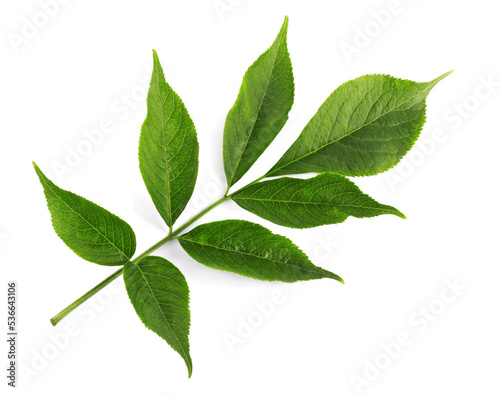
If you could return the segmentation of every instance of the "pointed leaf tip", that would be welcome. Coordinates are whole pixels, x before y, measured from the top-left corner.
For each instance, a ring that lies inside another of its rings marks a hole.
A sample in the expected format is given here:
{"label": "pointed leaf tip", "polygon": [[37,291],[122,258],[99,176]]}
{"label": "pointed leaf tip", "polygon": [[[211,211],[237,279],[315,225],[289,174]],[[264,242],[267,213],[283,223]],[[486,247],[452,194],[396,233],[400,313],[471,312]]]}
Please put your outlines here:
{"label": "pointed leaf tip", "polygon": [[285,15],[284,20],[282,27],[283,28],[286,30],[287,30],[289,22],[289,18],[290,17],[286,16]]}
{"label": "pointed leaf tip", "polygon": [[240,207],[276,224],[294,228],[310,228],[323,225],[343,223],[350,216],[361,218],[374,217],[385,214],[390,214],[404,218],[403,214],[392,206],[381,204],[360,190],[358,186],[346,177],[333,173],[326,172],[312,178],[306,179],[289,178],[287,177],[269,180],[250,185],[231,195],[232,200],[236,202]]}
{"label": "pointed leaf tip", "polygon": [[224,127],[223,146],[223,160],[228,189],[239,180],[252,166],[272,142],[285,125],[294,100],[294,87],[292,66],[286,42],[288,19],[287,16],[273,43],[246,71],[236,100],[228,113]]}
{"label": "pointed leaf tip", "polygon": [[190,312],[189,305],[189,289],[185,278],[176,266],[166,259],[156,256],[149,256],[142,259],[137,263],[128,262],[124,268],[124,278],[126,289],[134,309],[145,326],[157,334],[163,339],[184,359],[188,372],[188,377],[192,376],[192,361],[189,349]]}
{"label": "pointed leaf tip", "polygon": [[437,78],[441,80],[450,75],[454,72],[455,69],[451,69],[451,70],[443,74],[439,77]]}
{"label": "pointed leaf tip", "polygon": [[448,76],[454,72],[454,69],[451,70],[441,75],[434,79],[435,80],[430,81],[429,86],[430,84],[429,90],[431,89],[438,83]]}
{"label": "pointed leaf tip", "polygon": [[35,171],[39,177],[43,174],[40,169],[36,163],[37,162],[32,161],[32,164],[35,170]]}
{"label": "pointed leaf tip", "polygon": [[139,163],[142,176],[147,189],[159,213],[170,229],[184,209],[192,194],[198,173],[198,156],[199,148],[195,126],[182,100],[166,81],[157,53],[153,48],[154,67],[147,99],[147,116],[142,126],[139,142]]}
{"label": "pointed leaf tip", "polygon": [[244,276],[265,281],[274,281],[291,282],[325,278],[330,278],[342,282],[343,280],[335,274],[314,265],[306,254],[290,240],[283,236],[275,234],[261,225],[241,220],[224,220],[200,225],[189,232],[178,237],[181,247],[195,260],[214,269],[232,272]]}
{"label": "pointed leaf tip", "polygon": [[159,63],[159,58],[156,50],[154,49],[152,49],[153,55],[153,59],[154,65],[160,64]]}
{"label": "pointed leaf tip", "polygon": [[425,122],[425,100],[430,91],[439,81],[447,76],[451,72],[447,72],[433,81],[421,83],[379,74],[362,76],[341,85],[329,96],[305,127],[297,139],[266,175],[265,177],[295,174],[333,172],[347,176],[369,176],[384,172],[397,165],[415,143]]}
{"label": "pointed leaf tip", "polygon": [[97,264],[112,266],[125,264],[133,256],[136,246],[136,239],[133,230],[125,221],[98,205],[78,195],[60,188],[44,175],[44,174],[33,161],[35,170],[43,187],[54,230],[67,246],[79,256],[84,259]]}

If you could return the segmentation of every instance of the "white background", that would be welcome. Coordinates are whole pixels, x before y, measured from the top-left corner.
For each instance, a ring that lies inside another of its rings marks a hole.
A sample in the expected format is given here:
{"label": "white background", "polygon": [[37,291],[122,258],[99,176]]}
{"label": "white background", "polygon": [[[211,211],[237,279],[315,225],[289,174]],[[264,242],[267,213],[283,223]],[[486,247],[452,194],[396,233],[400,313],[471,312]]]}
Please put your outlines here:
{"label": "white background", "polygon": [[[0,216],[1,296],[6,294],[6,281],[18,281],[19,319],[19,394],[154,394],[357,394],[355,379],[362,393],[392,395],[497,393],[500,349],[498,241],[498,173],[500,70],[498,11],[491,0],[462,1],[402,0],[394,6],[387,1],[266,1],[262,0],[180,1],[68,1],[49,16],[37,0],[1,2],[0,8],[0,132]],[[127,298],[122,278],[53,328],[48,319],[115,270],[85,262],[73,254],[54,234],[41,188],[31,164],[32,159],[60,186],[80,194],[116,213],[135,228],[139,253],[164,236],[165,228],[145,190],[138,168],[137,149],[139,130],[146,113],[144,95],[152,65],[152,48],[157,49],[168,81],[183,99],[197,127],[200,150],[200,169],[194,196],[179,223],[221,195],[224,189],[221,149],[224,119],[236,96],[245,70],[273,41],[286,14],[290,19],[288,39],[297,90],[290,120],[272,146],[243,179],[241,185],[263,174],[287,148],[327,96],[342,82],[367,73],[383,73],[424,82],[454,68],[455,72],[430,92],[426,124],[419,143],[402,163],[386,174],[355,180],[361,188],[382,203],[394,205],[408,216],[407,221],[389,215],[370,219],[349,219],[343,224],[296,231],[268,223],[227,202],[202,220],[240,218],[258,222],[298,243],[318,264],[343,276],[346,286],[327,279],[290,285],[259,282],[206,268],[190,259],[174,241],[157,252],[175,263],[187,277],[191,292],[192,323],[190,337],[194,374],[189,380],[183,361],[163,340],[143,327]],[[114,126],[79,164],[66,163],[69,150],[90,147],[84,132],[97,128],[104,121]],[[239,343],[230,346],[227,341],[248,320],[256,328]],[[282,293],[265,319],[255,305],[271,299],[274,292]],[[26,26],[34,19],[40,27],[27,38]],[[411,344],[395,348],[394,344],[405,333]],[[449,289],[450,282],[461,285],[455,296]],[[0,315],[6,316],[6,301],[1,301]],[[68,165],[67,173],[56,172],[58,165]],[[0,367],[8,362],[2,350]],[[392,345],[391,357],[382,345]]]}

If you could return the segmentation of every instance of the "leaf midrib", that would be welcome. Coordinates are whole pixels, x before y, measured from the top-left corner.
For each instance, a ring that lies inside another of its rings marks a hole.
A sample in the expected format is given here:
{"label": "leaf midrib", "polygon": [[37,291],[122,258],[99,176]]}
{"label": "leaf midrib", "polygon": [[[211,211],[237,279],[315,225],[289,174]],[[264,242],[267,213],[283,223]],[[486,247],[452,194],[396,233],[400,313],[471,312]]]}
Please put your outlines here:
{"label": "leaf midrib", "polygon": [[46,185],[55,196],[67,207],[74,213],[90,226],[93,229],[98,233],[114,247],[119,253],[125,257],[128,262],[130,258],[119,248],[104,234],[87,220],[79,213],[76,211],[62,199],[50,185],[45,181],[47,180],[43,180],[44,185]]}
{"label": "leaf midrib", "polygon": [[[165,322],[176,339],[179,345],[182,352],[182,356],[183,358],[186,362],[190,361],[190,359],[186,353],[184,346],[180,340],[179,339],[176,333],[172,328],[172,327],[168,321],[158,301],[143,272],[137,263],[133,262],[132,262],[137,268],[139,271],[149,289],[153,299],[155,300],[155,302],[163,317]],[[189,369],[191,369],[190,366]]]}
{"label": "leaf midrib", "polygon": [[313,270],[303,267],[291,264],[287,262],[280,261],[273,259],[256,255],[246,252],[239,250],[233,250],[199,242],[194,240],[185,238],[179,237],[179,239],[196,244],[206,247],[209,247],[222,250],[223,251],[231,252],[254,257],[255,258],[266,260],[276,263],[278,263],[294,267],[311,273],[318,274],[324,273],[325,271],[324,269],[320,270]]}
{"label": "leaf midrib", "polygon": [[[276,65],[276,61],[280,48],[284,41],[281,40],[276,51],[273,61],[273,66],[270,74],[266,82],[266,86],[260,102],[258,108],[256,117],[254,119],[243,148],[240,155],[235,167],[229,183],[229,187],[233,185],[233,180],[241,162],[243,155],[250,140],[251,135],[252,135],[255,128],[255,125],[260,113],[265,96],[266,97],[270,82],[272,76]],[[273,47],[271,46],[270,50]]]}
{"label": "leaf midrib", "polygon": [[[388,111],[375,118],[368,123],[364,124],[350,132],[341,136],[340,137],[325,144],[321,146],[316,149],[305,154],[300,157],[293,160],[271,171],[266,174],[266,176],[270,176],[295,162],[299,161],[308,156],[313,154],[322,149],[348,136],[349,136],[363,128],[370,125],[379,119],[392,112],[416,97],[417,95],[416,93],[415,95],[404,101],[402,103]],[[427,88],[421,90],[418,95],[423,93],[429,87],[425,87]],[[312,121],[312,118],[306,126]],[[334,124],[330,130],[331,131],[336,122]],[[317,115],[315,114],[313,118]]]}
{"label": "leaf midrib", "polygon": [[248,197],[238,197],[237,195],[232,198],[235,199],[246,200],[259,201],[263,201],[283,203],[293,204],[314,205],[321,205],[340,208],[345,207],[362,208],[379,210],[383,210],[386,208],[376,207],[371,207],[355,205],[336,205],[328,203],[318,202],[319,203],[308,201],[310,202],[305,202],[289,200],[275,199],[261,199]]}
{"label": "leaf midrib", "polygon": [[[166,144],[163,144],[163,148],[165,161],[166,175],[166,186],[167,192],[165,196],[167,197],[168,205],[169,227],[171,231],[172,228],[172,208],[170,192],[171,192],[170,175],[168,169],[169,161],[167,155],[167,149]],[[162,139],[164,143],[166,137],[164,129],[165,129],[164,116],[164,109],[163,104],[161,98],[161,91],[160,89],[162,84],[160,82],[160,68],[161,68],[160,64],[159,59],[156,59],[157,65],[159,67],[155,67],[156,71],[157,89],[157,93],[159,100],[160,109],[161,127]],[[167,89],[167,95],[164,99],[167,100],[169,92],[167,87],[165,86]],[[173,99],[175,109],[175,95]]]}

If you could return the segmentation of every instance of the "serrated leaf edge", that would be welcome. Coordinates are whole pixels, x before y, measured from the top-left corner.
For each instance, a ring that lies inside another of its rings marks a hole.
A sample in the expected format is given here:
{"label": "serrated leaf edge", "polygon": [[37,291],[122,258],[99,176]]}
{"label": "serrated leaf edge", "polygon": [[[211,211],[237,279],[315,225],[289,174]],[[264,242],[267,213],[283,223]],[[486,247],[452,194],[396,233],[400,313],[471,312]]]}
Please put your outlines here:
{"label": "serrated leaf edge", "polygon": [[[264,178],[273,177],[273,174],[287,166],[300,160],[340,140],[345,137],[354,133],[367,126],[410,101],[415,97],[431,90],[437,83],[453,72],[453,70],[445,73],[431,81],[427,82],[428,86],[416,95],[404,101],[392,109],[378,116],[368,123],[363,125],[352,131],[348,135],[344,135],[298,158],[279,167],[274,166],[265,174]],[[396,81],[416,83],[417,82],[407,79],[402,79],[386,74],[366,74],[344,82],[335,89],[321,105],[317,111],[309,121],[304,128],[304,130],[314,118],[326,101],[337,91],[349,83],[360,78],[374,76],[388,77]],[[418,134],[420,133],[427,118],[424,112],[422,120],[423,121],[418,123]],[[386,171],[396,166],[400,162],[402,158],[401,158],[386,170]],[[417,138],[411,144],[406,152],[409,152],[416,142]],[[374,174],[359,175],[362,177],[371,176],[380,173],[372,173]],[[286,175],[284,174],[279,174],[275,176]],[[424,104],[424,109],[426,109],[426,104]],[[339,173],[337,173],[343,175],[345,174]]]}

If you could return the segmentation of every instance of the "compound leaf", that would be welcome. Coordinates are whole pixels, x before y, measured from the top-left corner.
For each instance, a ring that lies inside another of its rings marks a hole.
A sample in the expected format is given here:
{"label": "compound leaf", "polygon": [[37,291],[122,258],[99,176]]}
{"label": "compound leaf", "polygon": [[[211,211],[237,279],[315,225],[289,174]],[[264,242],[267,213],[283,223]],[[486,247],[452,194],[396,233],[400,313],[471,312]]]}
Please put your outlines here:
{"label": "compound leaf", "polygon": [[63,242],[79,256],[88,261],[103,265],[113,266],[125,264],[134,254],[136,247],[136,239],[132,228],[123,220],[96,204],[78,195],[60,188],[47,178],[35,163],[32,163],[43,187],[54,229]]}
{"label": "compound leaf", "polygon": [[245,74],[237,99],[227,115],[224,129],[223,148],[224,169],[229,187],[238,181],[248,170],[274,139],[286,123],[294,99],[294,87],[292,67],[287,47],[286,41],[288,17],[285,21],[276,39],[270,48],[259,57],[249,68]]}
{"label": "compound leaf", "polygon": [[224,220],[200,225],[184,235],[178,237],[180,244],[193,259],[211,268],[235,273],[260,280],[289,282],[325,278],[329,278],[344,282],[340,277],[326,270],[316,266],[310,261],[306,254],[287,238],[283,236],[274,234],[263,226],[246,221],[238,220]]}
{"label": "compound leaf", "polygon": [[430,90],[441,80],[451,73],[451,71],[429,82],[421,83],[399,79],[386,75],[366,75],[344,83],[332,93],[305,127],[298,138],[268,173],[267,177],[290,174],[332,172],[348,176],[367,176],[386,171],[396,165],[414,144],[425,122],[425,100]]}
{"label": "compound leaf", "polygon": [[134,308],[143,323],[167,342],[174,350],[178,352],[185,361],[190,378],[192,372],[192,362],[189,351],[189,342],[188,338],[190,325],[189,294],[188,286],[182,273],[170,262],[163,258],[155,256],[149,256],[142,259],[137,263],[128,262],[124,268],[124,280],[129,297]]}
{"label": "compound leaf", "polygon": [[393,214],[405,219],[403,214],[393,207],[381,204],[362,192],[353,182],[342,176],[332,173],[324,173],[310,179],[282,178],[265,181],[251,185],[235,193],[230,197],[241,207],[263,218],[280,225],[295,228],[309,228],[322,225],[340,223],[346,220],[350,216],[359,217],[372,217],[384,214]]}
{"label": "compound leaf", "polygon": [[147,116],[142,126],[139,145],[139,160],[141,173],[148,191],[158,211],[170,229],[182,212],[191,197],[196,181],[198,170],[198,157],[199,147],[195,127],[191,118],[181,99],[166,82],[156,51],[153,51],[154,59],[154,67],[147,99]]}

